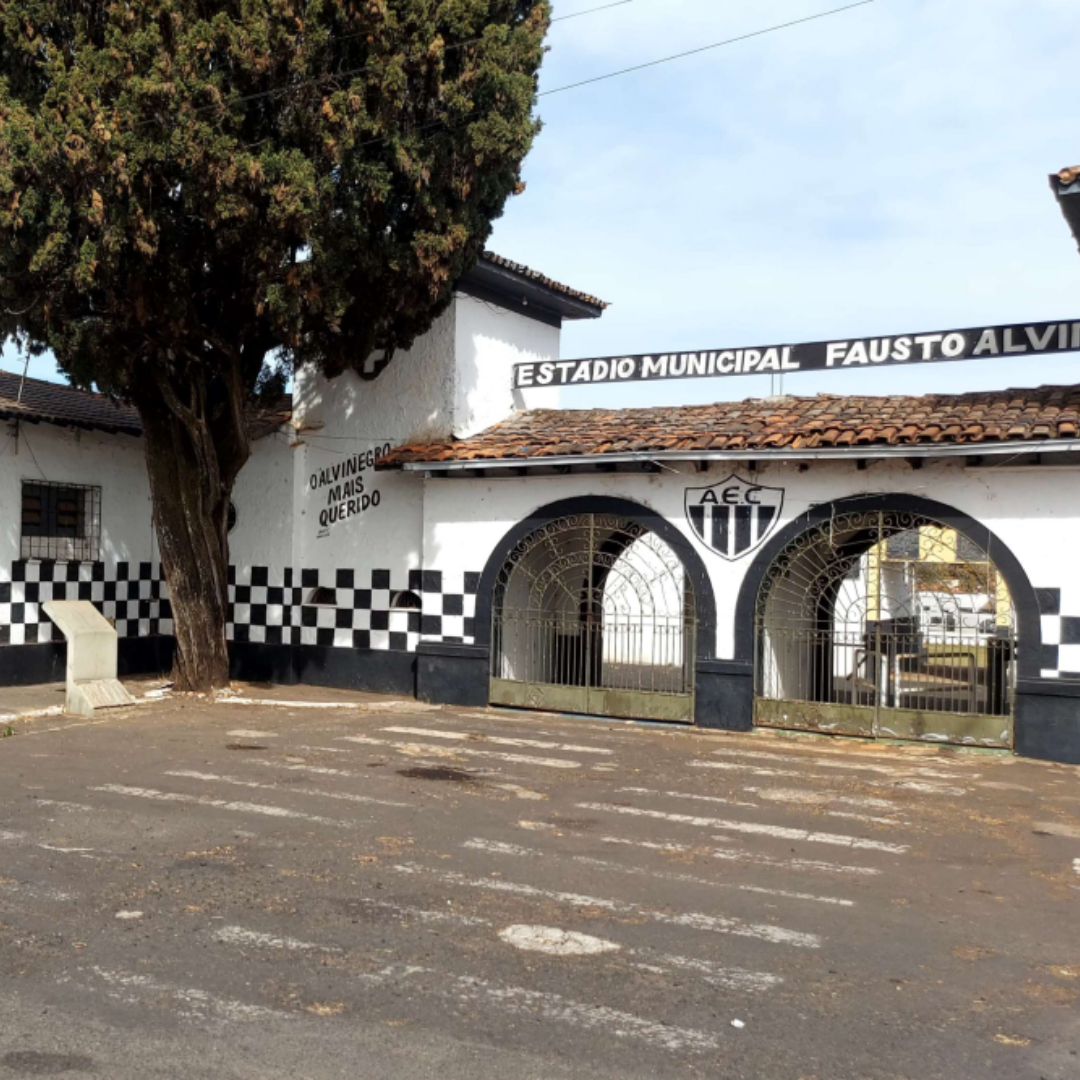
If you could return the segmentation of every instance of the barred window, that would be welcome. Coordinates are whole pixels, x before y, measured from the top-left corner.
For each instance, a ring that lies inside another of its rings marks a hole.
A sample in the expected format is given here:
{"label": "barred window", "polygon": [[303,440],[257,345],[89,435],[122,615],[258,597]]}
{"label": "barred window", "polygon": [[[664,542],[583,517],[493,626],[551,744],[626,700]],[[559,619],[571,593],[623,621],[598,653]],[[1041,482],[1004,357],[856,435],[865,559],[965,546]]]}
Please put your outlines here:
{"label": "barred window", "polygon": [[100,558],[100,516],[101,488],[42,481],[24,481],[22,487],[21,520],[21,558],[38,559],[96,561]]}

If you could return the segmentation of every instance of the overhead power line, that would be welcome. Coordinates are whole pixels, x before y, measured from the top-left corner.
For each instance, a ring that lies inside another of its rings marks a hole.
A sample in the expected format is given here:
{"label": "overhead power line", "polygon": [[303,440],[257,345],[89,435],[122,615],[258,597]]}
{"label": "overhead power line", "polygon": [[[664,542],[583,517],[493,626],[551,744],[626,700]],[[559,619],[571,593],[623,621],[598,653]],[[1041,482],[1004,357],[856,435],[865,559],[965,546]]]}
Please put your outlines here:
{"label": "overhead power line", "polygon": [[565,21],[602,11],[621,6],[631,3],[634,0],[615,0],[615,2],[608,3],[600,6],[586,9],[565,15],[553,17],[550,21],[553,23]]}
{"label": "overhead power line", "polygon": [[854,3],[727,39],[676,54],[586,79],[541,92],[538,96],[542,97],[564,92],[697,55],[729,45],[765,35],[869,5],[876,0],[859,0]]}
{"label": "overhead power line", "polygon": [[[859,0],[853,3],[805,17],[772,26],[662,58],[539,92],[537,96],[544,97],[573,90],[628,74],[704,53],[716,49],[843,13],[875,2],[875,0]],[[456,124],[449,125],[443,120],[431,121],[416,128],[414,134],[436,129],[451,130],[467,122],[476,115],[475,111],[459,119]],[[390,136],[381,136],[355,144],[360,149],[385,142]]]}
{"label": "overhead power line", "polygon": [[[359,67],[331,73],[273,89],[255,92],[193,109],[192,113],[197,114],[278,95],[287,94],[306,87],[318,86],[323,83],[367,73],[381,66],[377,63],[370,63]],[[634,0],[617,0],[599,6],[552,18],[551,24],[578,18],[629,4]],[[444,52],[449,53],[483,43],[483,36],[448,45]],[[328,44],[349,40],[366,35],[368,31],[329,37]],[[148,120],[142,122],[141,126],[158,121]]]}
{"label": "overhead power line", "polygon": [[[858,0],[852,3],[797,19],[774,25],[692,49],[539,92],[538,97],[552,96],[701,54],[731,45],[837,15],[872,4],[876,0]],[[357,75],[373,69],[376,65],[369,64],[362,67],[333,73],[287,86],[250,94],[195,109],[194,114],[277,95],[290,93],[302,88]],[[563,21],[629,4],[634,0],[616,0],[610,3],[555,18],[552,22]],[[417,128],[417,133],[436,128],[450,130],[471,118],[475,112],[460,119],[457,125],[448,125],[442,120],[432,121]],[[385,142],[390,136],[381,136],[355,144],[359,149]],[[482,42],[482,37],[447,46],[447,51],[464,48]],[[142,124],[157,122],[150,119]]]}

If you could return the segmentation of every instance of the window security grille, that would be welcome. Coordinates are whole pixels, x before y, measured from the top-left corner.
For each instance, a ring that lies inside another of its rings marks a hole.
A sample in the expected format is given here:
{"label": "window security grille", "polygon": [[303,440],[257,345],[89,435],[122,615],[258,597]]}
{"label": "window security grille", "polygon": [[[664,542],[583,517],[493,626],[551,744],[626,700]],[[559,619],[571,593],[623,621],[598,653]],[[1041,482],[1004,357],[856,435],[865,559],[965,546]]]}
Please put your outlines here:
{"label": "window security grille", "polygon": [[21,523],[21,558],[26,559],[41,559],[65,561],[99,561],[100,555],[101,512],[101,487],[38,481],[25,481],[22,486]]}

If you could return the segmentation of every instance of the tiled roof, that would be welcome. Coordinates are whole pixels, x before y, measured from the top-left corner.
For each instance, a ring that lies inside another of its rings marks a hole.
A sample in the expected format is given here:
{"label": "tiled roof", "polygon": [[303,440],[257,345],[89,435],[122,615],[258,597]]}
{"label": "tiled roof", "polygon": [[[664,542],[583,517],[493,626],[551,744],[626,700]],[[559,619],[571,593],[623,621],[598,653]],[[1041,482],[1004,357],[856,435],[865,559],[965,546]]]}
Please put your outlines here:
{"label": "tiled roof", "polygon": [[606,309],[609,305],[600,299],[555,281],[523,264],[517,263],[489,251],[485,251],[482,256],[483,261],[541,285],[551,291],[601,309]]}
{"label": "tiled roof", "polygon": [[[34,422],[43,422],[138,436],[142,430],[137,409],[118,403],[105,395],[75,389],[69,386],[31,378],[26,378],[19,401],[20,374],[0,370],[0,418],[11,419],[19,418]],[[252,405],[248,410],[249,435],[258,439],[276,430],[291,418],[291,397],[285,394],[281,399],[270,404]]]}
{"label": "tiled roof", "polygon": [[11,419],[20,418],[37,422],[41,421],[68,426],[137,435],[141,433],[141,426],[136,409],[122,405],[103,395],[75,389],[69,386],[27,377],[19,400],[21,375],[0,370],[0,417]]}
{"label": "tiled roof", "polygon": [[824,449],[857,451],[862,448],[968,444],[975,446],[1006,442],[1080,439],[1080,386],[1048,386],[1043,388],[915,397],[865,397],[827,395],[765,399],[697,406],[610,410],[539,410],[522,412],[475,437],[457,442],[403,445],[384,458],[380,466],[458,461],[515,460],[644,453],[761,451],[766,453]]}

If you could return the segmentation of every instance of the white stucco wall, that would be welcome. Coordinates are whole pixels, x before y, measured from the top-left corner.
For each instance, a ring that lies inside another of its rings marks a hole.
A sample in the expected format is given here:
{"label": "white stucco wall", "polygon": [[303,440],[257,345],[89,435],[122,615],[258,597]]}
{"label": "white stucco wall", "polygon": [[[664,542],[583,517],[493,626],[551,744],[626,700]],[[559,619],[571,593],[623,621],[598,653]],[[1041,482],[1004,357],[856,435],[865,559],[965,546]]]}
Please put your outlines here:
{"label": "white stucco wall", "polygon": [[290,435],[285,430],[264,436],[253,443],[251,455],[241,472],[234,487],[232,500],[237,512],[236,523],[229,537],[230,562],[235,565],[285,566],[291,564],[293,535],[292,505],[293,501],[294,466]]}
{"label": "white stucco wall", "polygon": [[20,556],[21,486],[25,479],[101,486],[102,558],[111,561],[156,561],[157,549],[151,523],[150,497],[141,438],[24,422],[19,424],[17,437],[13,423],[0,427],[0,445],[6,446],[0,465],[0,571]]}
{"label": "white stucco wall", "polygon": [[456,323],[455,332],[456,364],[452,434],[458,438],[467,438],[505,419],[516,409],[555,408],[558,403],[558,389],[539,388],[522,391],[512,391],[513,365],[520,363],[559,359],[561,330],[545,323],[460,293],[455,302]]}
{"label": "white stucco wall", "polygon": [[[24,422],[0,426],[0,646],[45,643],[59,636],[39,608],[48,599],[77,599],[81,582],[109,619],[115,618],[120,636],[145,636],[153,632],[171,633],[171,623],[159,624],[160,606],[160,568],[141,438]],[[43,481],[100,487],[100,544],[97,575],[90,562],[82,562],[69,583],[67,562],[20,562],[22,482]]]}
{"label": "white stucco wall", "polygon": [[[861,495],[895,493],[918,495],[954,507],[987,526],[1020,560],[1034,587],[1061,590],[1061,615],[1080,616],[1080,562],[1069,556],[1080,506],[1076,496],[1080,470],[1068,468],[1016,469],[969,469],[958,463],[933,463],[916,472],[904,463],[879,462],[860,472],[853,464],[814,463],[802,473],[796,463],[767,465],[756,474],[756,482],[786,490],[777,531],[818,503]],[[734,471],[747,478],[747,469],[714,462],[706,474],[680,464],[655,475],[570,476],[493,479],[432,479],[425,482],[424,566],[458,574],[483,571],[488,556],[513,525],[546,504],[577,496],[598,495],[628,499],[652,508],[674,525],[693,543],[709,572],[717,605],[717,656],[728,659],[734,655],[736,601],[753,553],[731,562],[714,554],[695,537],[685,517],[685,489],[723,481]],[[1061,645],[1060,669],[1080,672],[1080,644]],[[1044,643],[1058,644],[1061,619],[1043,618]]]}
{"label": "white stucco wall", "polygon": [[[318,572],[319,586],[333,586],[339,570],[352,569],[359,588],[370,588],[372,570],[390,574],[392,592],[407,588],[410,572],[422,567],[423,515],[422,480],[399,472],[373,473],[370,460],[392,445],[467,436],[503,420],[517,408],[557,404],[557,391],[536,391],[527,400],[511,391],[513,365],[521,360],[558,358],[559,329],[459,293],[451,306],[411,349],[399,352],[377,379],[369,381],[350,371],[331,381],[307,369],[296,372],[292,434],[272,437],[270,448],[260,445],[238,483],[237,504],[242,523],[248,518],[240,504],[265,498],[268,509],[257,514],[250,529],[239,526],[231,549],[241,577],[246,566],[286,566]],[[286,515],[268,508],[281,498],[275,478],[282,467],[291,468],[290,541],[284,545],[281,524]],[[291,465],[281,465],[281,447],[291,442]]]}

